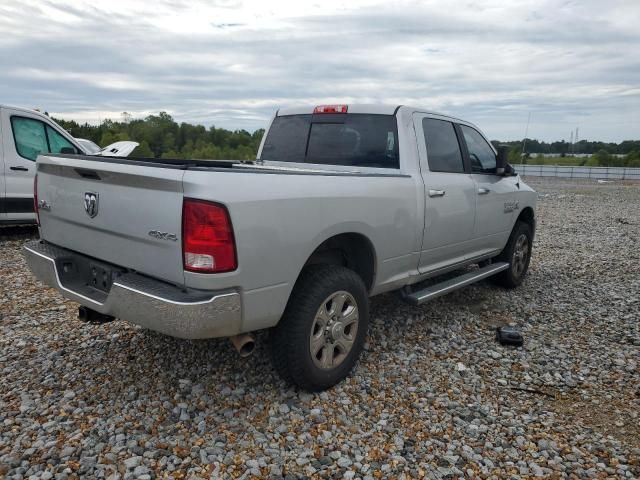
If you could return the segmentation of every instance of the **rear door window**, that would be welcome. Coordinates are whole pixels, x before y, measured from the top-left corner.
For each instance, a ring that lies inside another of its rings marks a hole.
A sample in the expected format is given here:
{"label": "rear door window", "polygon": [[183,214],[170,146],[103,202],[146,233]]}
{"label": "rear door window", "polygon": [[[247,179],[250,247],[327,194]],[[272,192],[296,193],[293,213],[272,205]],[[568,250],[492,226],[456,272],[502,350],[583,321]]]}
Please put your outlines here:
{"label": "rear door window", "polygon": [[430,118],[424,118],[422,122],[427,151],[427,155],[429,170],[433,172],[464,173],[464,166],[462,154],[454,126],[451,122]]}
{"label": "rear door window", "polygon": [[263,160],[333,165],[340,165],[399,169],[397,122],[394,115],[361,114],[320,114],[318,115],[297,115],[276,117],[267,135],[261,156]]}

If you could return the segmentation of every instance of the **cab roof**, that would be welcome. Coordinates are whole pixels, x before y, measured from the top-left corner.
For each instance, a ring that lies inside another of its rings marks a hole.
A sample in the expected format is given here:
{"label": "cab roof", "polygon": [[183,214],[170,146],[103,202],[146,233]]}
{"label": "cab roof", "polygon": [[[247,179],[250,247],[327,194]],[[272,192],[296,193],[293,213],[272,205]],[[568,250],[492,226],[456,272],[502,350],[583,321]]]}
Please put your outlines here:
{"label": "cab roof", "polygon": [[22,112],[33,114],[47,119],[52,120],[51,117],[50,117],[46,115],[42,112],[38,110],[26,108],[24,107],[19,107],[11,105],[4,104],[0,104],[0,108],[5,108]]}
{"label": "cab roof", "polygon": [[320,104],[316,105],[306,105],[283,108],[277,111],[276,116],[296,115],[307,114],[313,114],[316,107],[333,106],[340,107],[347,106],[347,113],[366,114],[372,114],[395,115],[399,109],[408,112],[419,112],[436,115],[443,117],[449,118],[455,121],[460,121],[464,122],[464,120],[445,114],[431,110],[422,108],[405,105],[391,104]]}

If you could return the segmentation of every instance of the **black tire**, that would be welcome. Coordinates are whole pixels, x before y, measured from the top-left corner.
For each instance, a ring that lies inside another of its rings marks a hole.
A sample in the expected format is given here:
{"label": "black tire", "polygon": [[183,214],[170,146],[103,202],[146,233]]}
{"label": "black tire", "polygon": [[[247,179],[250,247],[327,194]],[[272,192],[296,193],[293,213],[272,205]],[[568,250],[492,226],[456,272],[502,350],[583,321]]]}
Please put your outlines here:
{"label": "black tire", "polygon": [[[309,391],[318,391],[327,389],[343,380],[350,372],[356,363],[363,349],[369,322],[369,301],[366,288],[360,276],[345,267],[330,265],[313,265],[304,269],[294,288],[282,318],[271,334],[272,359],[275,368],[285,380]],[[337,320],[329,320],[323,325],[325,312],[330,316],[328,305],[337,307],[344,297],[339,317],[344,315],[344,324],[351,322],[346,328]],[[341,339],[346,339],[348,343],[353,341],[347,353],[341,353],[342,347]],[[322,367],[317,364],[326,358],[329,364],[329,358],[338,365]],[[314,358],[312,352],[311,342],[322,345]],[[338,329],[335,335],[338,340],[334,344],[333,333],[326,332],[332,325]],[[353,332],[353,323],[354,305],[356,318],[355,324],[357,331]],[[312,327],[315,335],[312,340]],[[321,305],[324,309],[320,315]],[[331,295],[339,295],[335,299]]]}
{"label": "black tire", "polygon": [[[501,253],[497,257],[493,259],[493,262],[506,262],[510,264],[509,268],[491,277],[493,282],[505,288],[515,288],[521,284],[528,270],[531,257],[533,233],[529,224],[521,221],[517,221],[512,231],[506,246]],[[523,237],[526,238],[526,247],[527,251],[525,256],[517,255],[518,243]]]}

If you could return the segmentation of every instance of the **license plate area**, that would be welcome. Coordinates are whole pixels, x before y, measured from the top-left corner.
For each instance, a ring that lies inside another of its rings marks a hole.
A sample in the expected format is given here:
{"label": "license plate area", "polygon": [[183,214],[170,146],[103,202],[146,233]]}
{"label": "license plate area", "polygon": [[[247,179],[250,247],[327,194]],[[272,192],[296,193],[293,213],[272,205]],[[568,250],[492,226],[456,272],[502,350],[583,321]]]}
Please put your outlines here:
{"label": "license plate area", "polygon": [[99,297],[104,297],[109,293],[114,282],[120,276],[126,272],[124,269],[86,257],[78,255],[71,255],[69,256],[59,257],[56,261],[57,270],[60,281],[64,286],[74,291],[87,295],[94,293]]}
{"label": "license plate area", "polygon": [[116,274],[112,269],[103,265],[92,262],[89,265],[90,276],[88,280],[89,286],[93,287],[106,293],[110,291],[112,285]]}

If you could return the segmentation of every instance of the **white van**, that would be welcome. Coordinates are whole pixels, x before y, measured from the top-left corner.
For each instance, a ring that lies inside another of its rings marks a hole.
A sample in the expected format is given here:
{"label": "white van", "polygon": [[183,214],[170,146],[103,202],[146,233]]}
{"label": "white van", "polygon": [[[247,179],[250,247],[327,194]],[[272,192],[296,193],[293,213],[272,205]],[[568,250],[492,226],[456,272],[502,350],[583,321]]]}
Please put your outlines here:
{"label": "white van", "polygon": [[21,108],[0,105],[0,224],[13,223],[35,223],[35,215],[33,205],[33,184],[35,172],[35,160],[40,153],[71,153],[89,155],[116,156],[128,156],[138,144],[137,142],[118,142],[97,152],[89,151],[49,117],[37,111]]}

